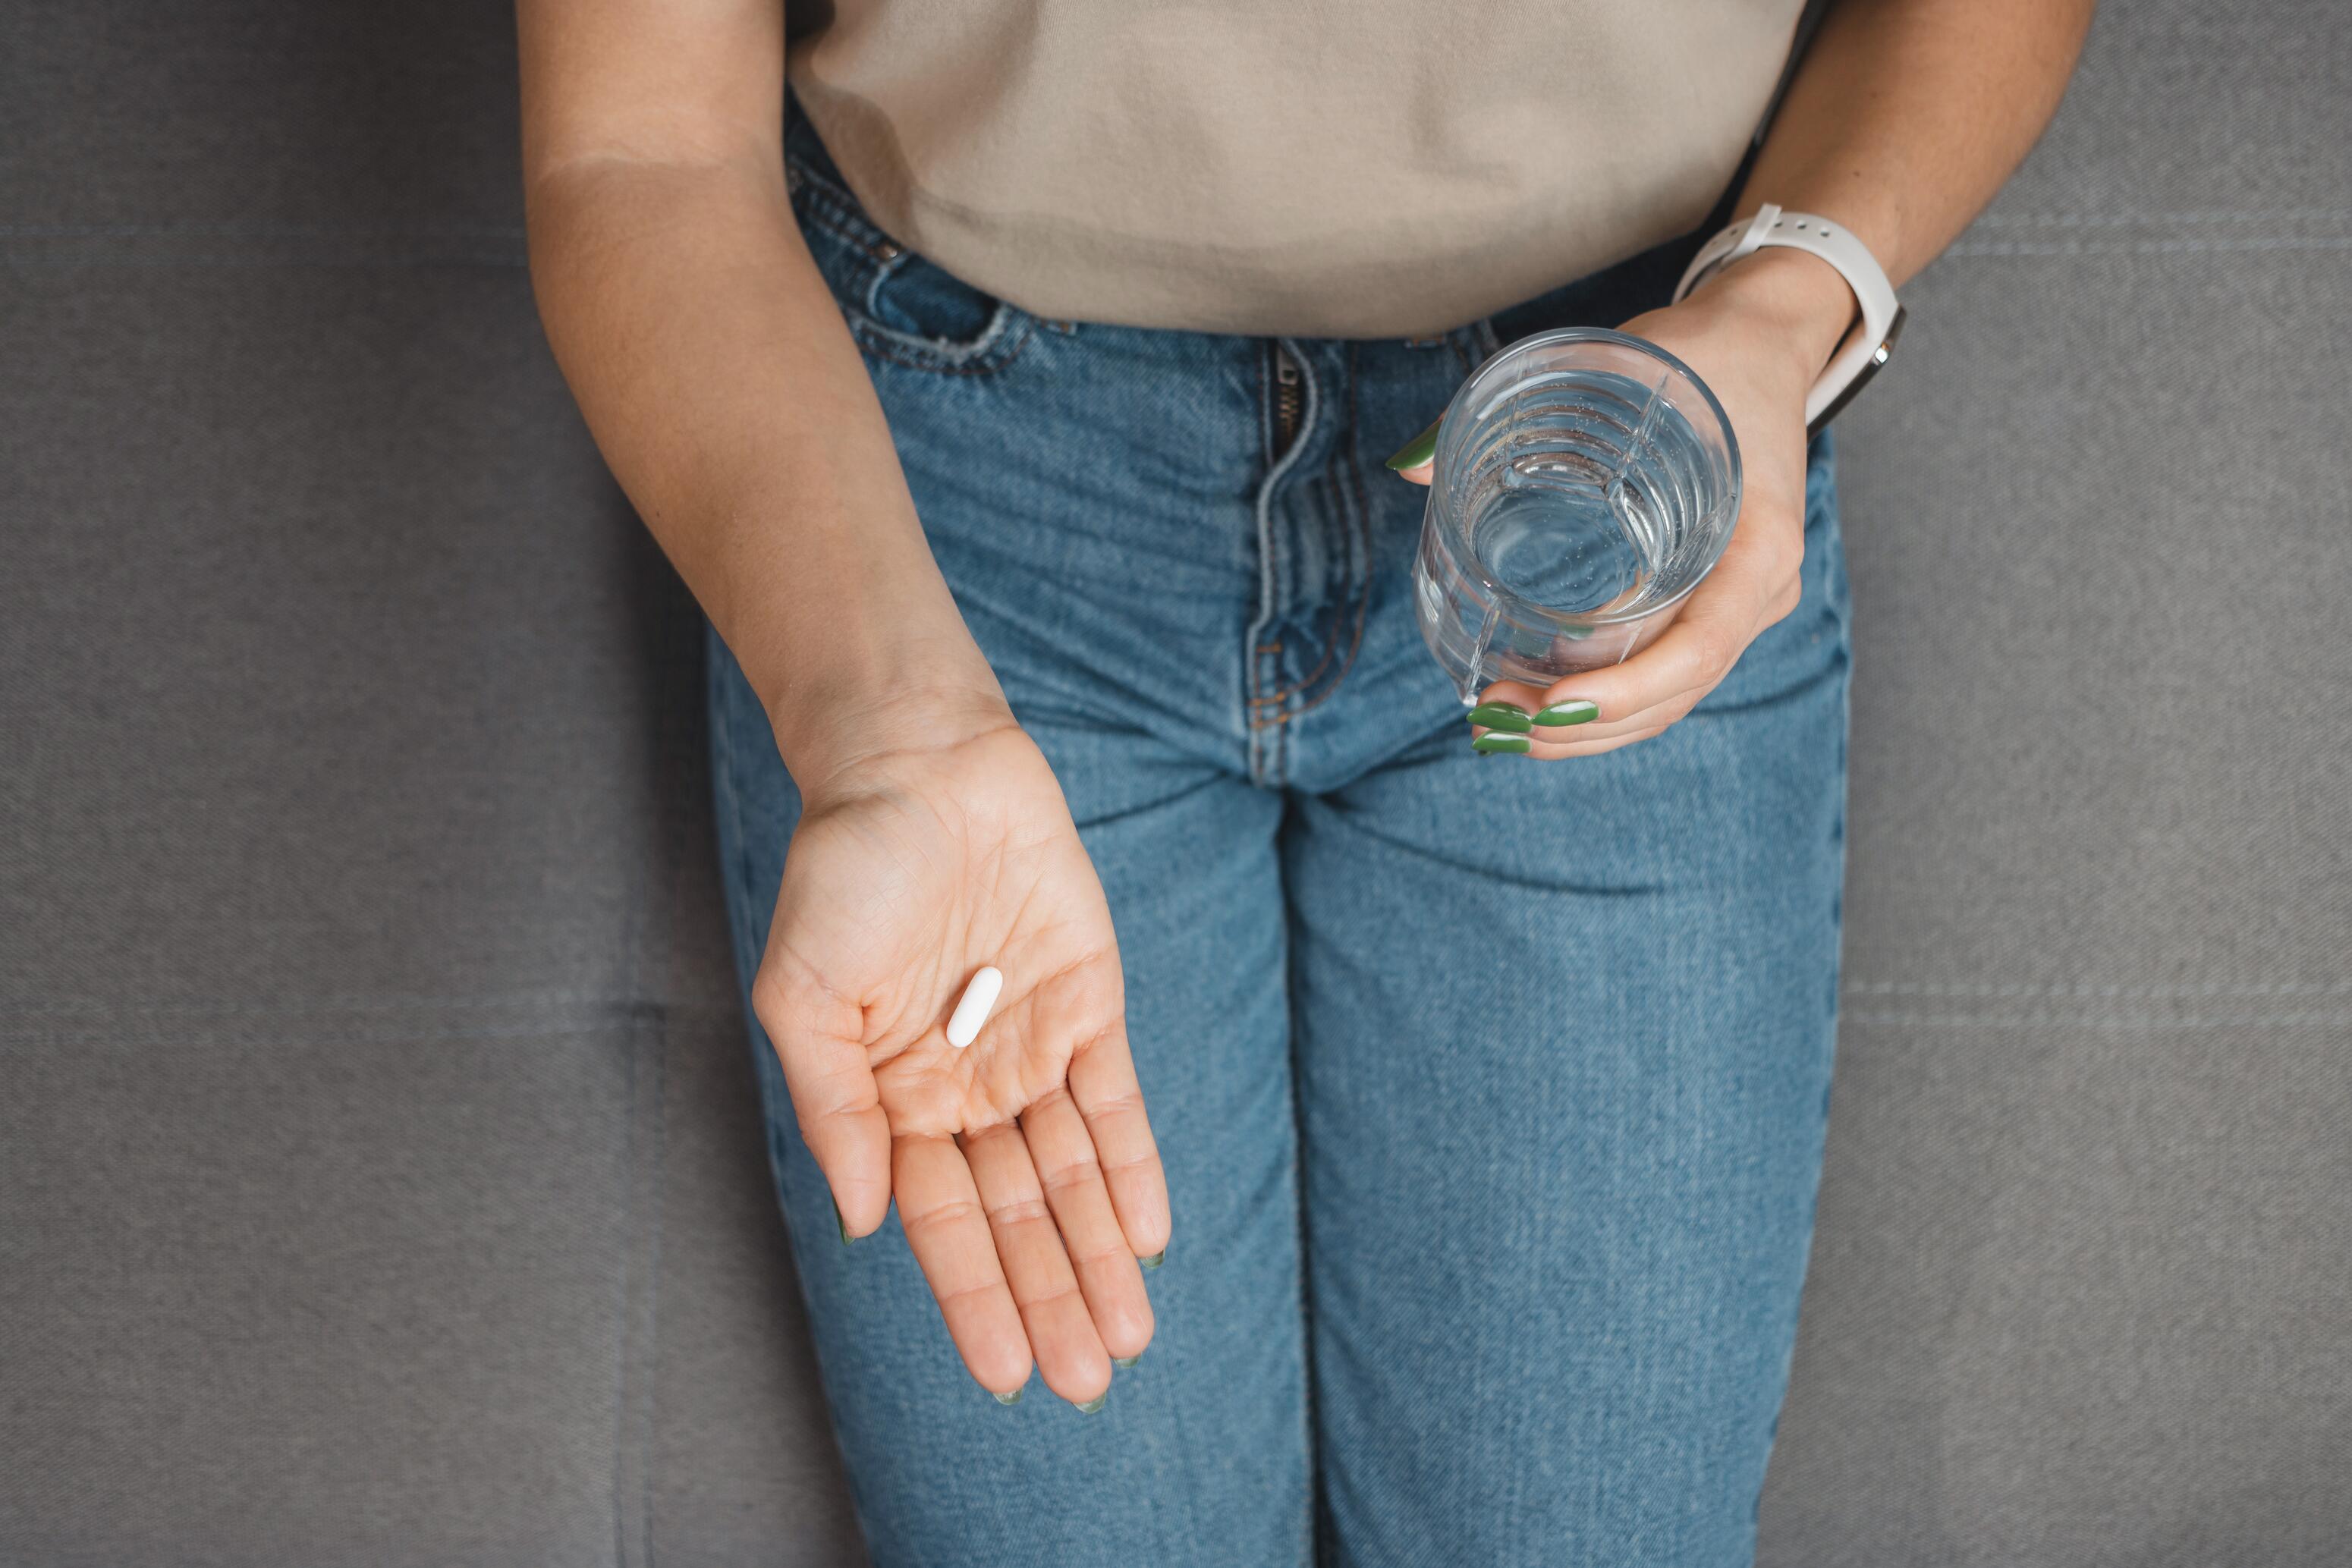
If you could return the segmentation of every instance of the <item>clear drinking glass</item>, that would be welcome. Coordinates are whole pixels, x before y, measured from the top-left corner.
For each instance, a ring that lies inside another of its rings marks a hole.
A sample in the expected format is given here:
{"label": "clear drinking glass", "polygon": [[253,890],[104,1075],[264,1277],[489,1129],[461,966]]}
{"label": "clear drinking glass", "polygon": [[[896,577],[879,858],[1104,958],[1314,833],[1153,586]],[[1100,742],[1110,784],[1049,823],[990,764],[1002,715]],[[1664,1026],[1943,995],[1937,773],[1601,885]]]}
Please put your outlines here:
{"label": "clear drinking glass", "polygon": [[1738,512],[1742,478],[1737,440],[1716,397],[1686,365],[1653,343],[1610,329],[1575,327],[1539,333],[1507,346],[1483,364],[1455,393],[1444,414],[1413,580],[1422,632],[1466,706],[1492,681],[1513,678],[1542,687],[1569,674],[1619,663],[1655,638],[1722,553]]}

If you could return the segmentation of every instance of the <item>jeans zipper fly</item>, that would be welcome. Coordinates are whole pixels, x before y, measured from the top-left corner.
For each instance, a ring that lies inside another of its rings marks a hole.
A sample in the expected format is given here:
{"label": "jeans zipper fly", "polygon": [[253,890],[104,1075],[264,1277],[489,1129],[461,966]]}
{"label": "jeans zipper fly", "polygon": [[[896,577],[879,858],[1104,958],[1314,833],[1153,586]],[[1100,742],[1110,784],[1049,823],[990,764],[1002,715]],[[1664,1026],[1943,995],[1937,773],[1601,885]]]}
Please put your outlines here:
{"label": "jeans zipper fly", "polygon": [[1288,450],[1297,434],[1304,402],[1302,369],[1286,348],[1278,343],[1275,347],[1275,367],[1276,385],[1274,407],[1275,456],[1278,458]]}

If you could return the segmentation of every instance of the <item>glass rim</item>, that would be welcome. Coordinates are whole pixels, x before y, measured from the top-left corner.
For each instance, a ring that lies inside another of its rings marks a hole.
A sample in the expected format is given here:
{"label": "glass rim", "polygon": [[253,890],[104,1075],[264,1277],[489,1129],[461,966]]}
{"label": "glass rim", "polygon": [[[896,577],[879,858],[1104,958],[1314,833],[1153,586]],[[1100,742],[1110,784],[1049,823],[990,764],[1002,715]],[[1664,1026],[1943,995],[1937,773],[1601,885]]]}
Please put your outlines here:
{"label": "glass rim", "polygon": [[1440,434],[1433,457],[1429,506],[1436,508],[1452,466],[1449,457],[1457,461],[1467,423],[1455,420],[1500,366],[1515,357],[1563,342],[1601,342],[1628,349],[1665,367],[1695,386],[1722,434],[1730,476],[1725,505],[1730,513],[1730,525],[1722,528],[1690,580],[1670,597],[1633,609],[1611,612],[1561,611],[1540,605],[1496,580],[1467,539],[1467,529],[1448,529],[1462,536],[1461,548],[1485,586],[1503,601],[1537,610],[1550,622],[1595,629],[1634,624],[1678,606],[1712,573],[1735,532],[1744,497],[1744,467],[1736,431],[1712,390],[1697,373],[1668,350],[1646,339],[1612,329],[1590,326],[1570,326],[1546,329],[1502,346],[1482,361],[1456,390],[1441,416]]}

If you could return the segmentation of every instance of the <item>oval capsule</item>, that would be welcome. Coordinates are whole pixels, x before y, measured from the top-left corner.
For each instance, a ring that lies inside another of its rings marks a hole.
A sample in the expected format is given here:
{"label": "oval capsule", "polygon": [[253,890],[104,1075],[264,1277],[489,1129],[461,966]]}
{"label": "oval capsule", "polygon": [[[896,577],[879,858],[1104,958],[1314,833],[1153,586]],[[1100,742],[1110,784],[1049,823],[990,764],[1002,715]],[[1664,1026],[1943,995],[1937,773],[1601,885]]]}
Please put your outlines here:
{"label": "oval capsule", "polygon": [[946,1033],[950,1045],[960,1050],[970,1045],[988,1018],[1002,990],[1003,979],[1001,971],[992,967],[983,967],[972,977],[948,1023]]}

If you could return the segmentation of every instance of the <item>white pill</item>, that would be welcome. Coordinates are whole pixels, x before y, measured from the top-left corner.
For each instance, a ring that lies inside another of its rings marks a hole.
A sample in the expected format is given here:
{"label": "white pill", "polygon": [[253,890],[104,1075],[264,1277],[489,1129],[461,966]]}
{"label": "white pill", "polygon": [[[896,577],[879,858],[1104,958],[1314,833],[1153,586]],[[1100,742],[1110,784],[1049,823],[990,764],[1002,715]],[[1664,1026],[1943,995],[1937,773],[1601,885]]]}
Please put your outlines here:
{"label": "white pill", "polygon": [[970,1045],[990,1015],[1003,988],[1003,977],[1000,970],[992,967],[983,967],[973,976],[949,1021],[946,1032],[950,1044],[960,1050]]}

